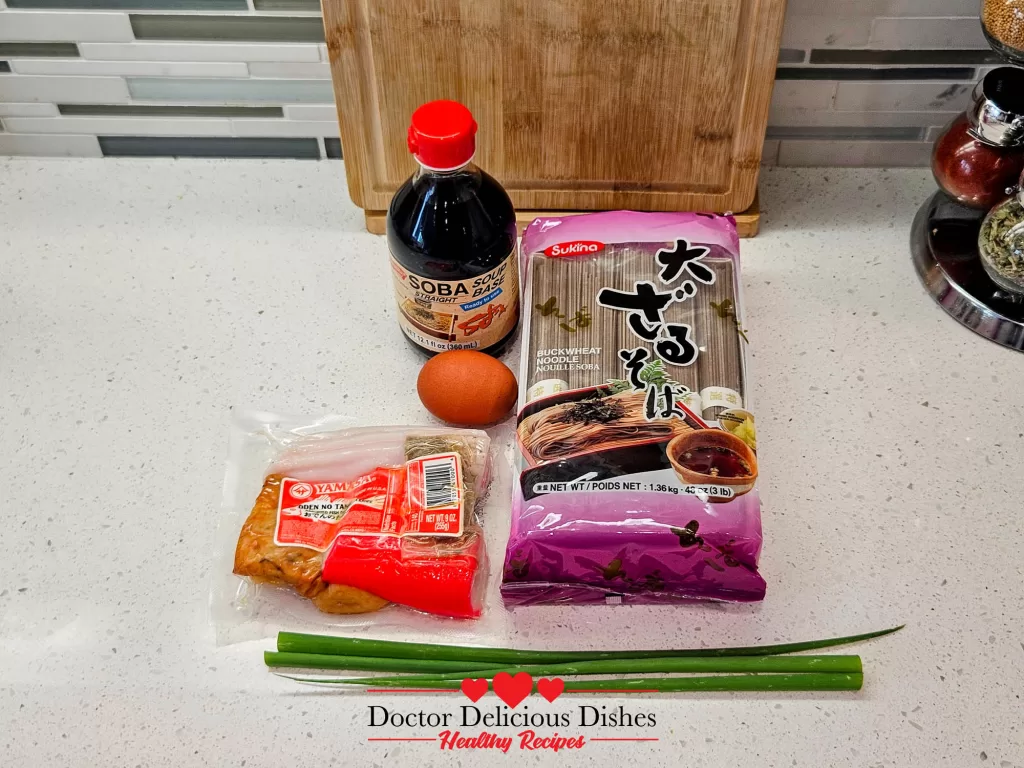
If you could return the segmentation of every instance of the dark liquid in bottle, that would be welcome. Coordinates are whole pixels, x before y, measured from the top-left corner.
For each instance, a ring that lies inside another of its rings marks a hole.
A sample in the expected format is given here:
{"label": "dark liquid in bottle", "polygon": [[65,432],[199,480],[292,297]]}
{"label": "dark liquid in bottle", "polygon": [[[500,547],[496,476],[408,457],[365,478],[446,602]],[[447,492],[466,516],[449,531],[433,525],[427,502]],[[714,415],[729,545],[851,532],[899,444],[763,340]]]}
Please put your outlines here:
{"label": "dark liquid in bottle", "polygon": [[734,478],[751,476],[750,466],[735,452],[727,448],[714,446],[694,448],[685,452],[679,459],[680,464],[692,471],[711,476],[726,478]]}
{"label": "dark liquid in bottle", "polygon": [[[488,274],[509,260],[508,269],[516,269],[515,254],[517,231],[514,209],[506,193],[494,179],[473,164],[448,172],[436,172],[423,169],[403,185],[394,196],[387,216],[387,240],[393,258],[428,290],[444,291],[444,286],[434,285],[432,281],[458,281],[471,280]],[[514,337],[518,324],[518,315],[509,332],[480,351],[495,355],[500,353]],[[472,318],[475,311],[461,309],[473,298],[472,294],[452,305],[456,324]],[[418,319],[416,312],[422,313],[424,333],[428,331],[428,309],[409,305],[405,310],[408,316]],[[411,346],[429,357],[436,354],[406,337]],[[518,299],[510,296],[506,311],[518,313]]]}

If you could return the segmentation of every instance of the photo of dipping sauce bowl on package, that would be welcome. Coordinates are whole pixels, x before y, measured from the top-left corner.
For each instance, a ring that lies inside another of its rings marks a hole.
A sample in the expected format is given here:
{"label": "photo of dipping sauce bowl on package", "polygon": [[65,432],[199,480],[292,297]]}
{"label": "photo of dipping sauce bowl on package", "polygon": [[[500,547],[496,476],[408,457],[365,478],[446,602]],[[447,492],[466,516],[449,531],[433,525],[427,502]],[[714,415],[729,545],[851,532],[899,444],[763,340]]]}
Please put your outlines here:
{"label": "photo of dipping sauce bowl on package", "polygon": [[668,443],[666,452],[674,471],[683,483],[695,485],[724,486],[732,490],[732,496],[727,498],[712,496],[708,500],[715,503],[727,501],[748,492],[754,487],[757,477],[757,459],[750,447],[739,437],[720,429],[704,429],[681,434]]}

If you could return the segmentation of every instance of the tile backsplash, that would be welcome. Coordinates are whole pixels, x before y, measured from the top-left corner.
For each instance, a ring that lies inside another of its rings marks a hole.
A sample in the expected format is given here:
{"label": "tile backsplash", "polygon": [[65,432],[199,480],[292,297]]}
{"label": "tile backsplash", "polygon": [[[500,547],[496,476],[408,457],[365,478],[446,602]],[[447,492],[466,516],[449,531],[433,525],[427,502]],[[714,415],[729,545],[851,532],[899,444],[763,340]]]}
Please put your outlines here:
{"label": "tile backsplash", "polygon": [[[338,158],[342,155],[318,0],[0,0],[0,155]],[[978,20],[979,0],[789,0],[763,162],[784,165],[926,165],[935,134],[965,103],[976,78],[1000,62],[986,45]]]}

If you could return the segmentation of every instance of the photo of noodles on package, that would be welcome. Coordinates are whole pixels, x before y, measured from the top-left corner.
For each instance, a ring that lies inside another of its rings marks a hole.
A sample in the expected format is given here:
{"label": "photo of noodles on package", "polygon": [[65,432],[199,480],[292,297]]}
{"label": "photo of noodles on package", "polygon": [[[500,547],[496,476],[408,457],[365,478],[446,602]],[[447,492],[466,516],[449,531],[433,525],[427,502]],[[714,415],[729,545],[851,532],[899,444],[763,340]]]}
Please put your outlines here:
{"label": "photo of noodles on package", "polygon": [[662,603],[696,599],[755,601],[764,597],[765,584],[756,567],[762,543],[754,415],[747,409],[744,349],[749,339],[743,326],[739,278],[739,244],[732,218],[703,214],[614,212],[534,220],[523,237],[524,349],[517,428],[520,465],[501,591],[507,605],[561,602]]}

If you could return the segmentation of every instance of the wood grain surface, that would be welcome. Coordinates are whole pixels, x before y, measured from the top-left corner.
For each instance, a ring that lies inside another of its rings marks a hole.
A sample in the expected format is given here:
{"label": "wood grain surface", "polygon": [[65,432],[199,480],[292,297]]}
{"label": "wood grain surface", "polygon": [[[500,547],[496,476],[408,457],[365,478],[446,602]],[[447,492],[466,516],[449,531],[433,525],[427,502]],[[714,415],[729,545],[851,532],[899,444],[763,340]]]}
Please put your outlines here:
{"label": "wood grain surface", "polygon": [[480,126],[476,163],[503,183],[517,209],[536,211],[605,209],[743,211],[753,204],[786,0],[349,0],[322,0],[349,190],[354,201],[368,211],[385,211],[394,191],[416,168],[405,142],[411,112],[425,101],[447,97],[467,104]]}
{"label": "wood grain surface", "polygon": [[[744,211],[733,214],[738,234],[742,238],[753,238],[760,232],[761,215],[759,197],[756,196],[750,207]],[[541,217],[552,217],[578,215],[590,211],[541,211],[517,210],[516,215],[518,228],[521,236],[526,226],[536,218]],[[369,233],[381,235],[386,234],[386,210],[365,210],[365,217],[366,228]]]}

